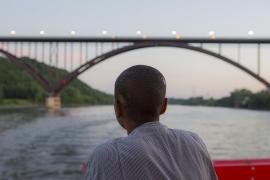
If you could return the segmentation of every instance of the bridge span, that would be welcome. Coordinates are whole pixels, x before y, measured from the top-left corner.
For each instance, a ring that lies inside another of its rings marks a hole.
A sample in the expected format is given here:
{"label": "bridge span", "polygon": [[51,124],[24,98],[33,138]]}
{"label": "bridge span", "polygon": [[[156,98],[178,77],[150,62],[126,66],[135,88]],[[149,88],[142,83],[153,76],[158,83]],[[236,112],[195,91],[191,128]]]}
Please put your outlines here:
{"label": "bridge span", "polygon": [[[209,55],[225,62],[244,72],[263,84],[266,88],[270,89],[270,80],[262,76],[261,71],[261,56],[262,46],[266,45],[270,45],[270,39],[266,38],[218,38],[214,39],[204,38],[186,38],[182,39],[170,38],[135,38],[121,37],[117,38],[87,37],[0,37],[0,53],[8,59],[8,60],[24,70],[37,81],[44,90],[48,93],[47,106],[51,108],[60,108],[61,105],[59,95],[62,89],[67,86],[82,73],[94,66],[114,56],[127,52],[139,49],[153,47],[164,47],[181,48]],[[256,50],[256,71],[252,70],[245,65],[245,60],[241,58],[242,51],[243,46],[250,45],[251,43]],[[24,61],[22,57],[27,57],[43,63],[51,67],[55,67],[49,72],[41,73],[35,65]],[[237,57],[233,59],[228,57],[222,50],[225,44],[233,44],[237,52]],[[53,69],[57,68],[66,70],[66,73],[61,77],[56,77]],[[216,52],[206,47],[211,44],[217,47]]]}

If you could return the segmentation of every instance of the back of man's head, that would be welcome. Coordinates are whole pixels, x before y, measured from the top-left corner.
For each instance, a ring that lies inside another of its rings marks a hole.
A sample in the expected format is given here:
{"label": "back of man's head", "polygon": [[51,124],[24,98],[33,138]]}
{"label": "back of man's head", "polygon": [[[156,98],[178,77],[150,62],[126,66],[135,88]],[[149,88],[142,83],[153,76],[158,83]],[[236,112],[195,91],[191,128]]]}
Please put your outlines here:
{"label": "back of man's head", "polygon": [[130,119],[140,124],[150,121],[157,120],[159,116],[161,107],[165,97],[166,89],[166,84],[164,76],[156,69],[152,67],[144,65],[136,65],[127,69],[119,75],[115,83],[115,100],[118,100],[119,97],[122,97],[124,102],[122,104],[126,113]]}

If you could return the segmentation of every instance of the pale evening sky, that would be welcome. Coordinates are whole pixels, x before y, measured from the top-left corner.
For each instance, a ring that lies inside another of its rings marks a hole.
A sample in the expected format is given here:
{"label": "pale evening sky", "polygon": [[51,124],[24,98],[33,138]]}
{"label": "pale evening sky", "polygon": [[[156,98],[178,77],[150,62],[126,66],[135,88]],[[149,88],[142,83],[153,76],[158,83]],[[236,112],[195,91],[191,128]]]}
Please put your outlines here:
{"label": "pale evening sky", "polygon": [[[101,36],[101,30],[108,30],[108,35],[127,36],[136,36],[136,31],[140,30],[149,36],[172,37],[171,31],[175,30],[183,37],[208,37],[208,31],[215,31],[217,37],[248,37],[247,31],[254,30],[254,37],[270,37],[269,11],[270,1],[264,0],[229,0],[225,1],[209,0],[200,1],[196,0],[183,1],[179,0],[132,0],[116,0],[112,1],[98,0],[60,0],[56,1],[48,0],[2,0],[0,8],[0,36],[8,36],[11,30],[15,30],[17,36],[39,36],[39,31],[44,30],[46,36],[69,36],[71,30],[76,30],[76,36]],[[117,56],[94,67],[79,77],[81,79],[95,88],[112,93],[114,82],[119,73],[129,66],[136,64],[147,64],[157,68],[166,76],[168,87],[167,96],[186,97],[202,95],[206,97],[218,97],[227,95],[236,88],[246,88],[256,91],[265,87],[246,74],[232,66],[212,57],[187,50],[167,48],[150,48],[148,49],[138,50]],[[242,63],[252,69],[256,69],[256,57],[255,48],[248,46],[242,50]],[[270,47],[263,46],[262,51],[262,75],[270,81]],[[228,44],[223,51],[225,55],[236,59],[236,47]]]}

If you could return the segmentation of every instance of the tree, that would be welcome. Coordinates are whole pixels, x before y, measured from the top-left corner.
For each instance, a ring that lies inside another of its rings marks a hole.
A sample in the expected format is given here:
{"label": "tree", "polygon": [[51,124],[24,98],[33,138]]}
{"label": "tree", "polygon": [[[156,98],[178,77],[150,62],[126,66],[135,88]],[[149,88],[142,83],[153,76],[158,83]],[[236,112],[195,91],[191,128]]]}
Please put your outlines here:
{"label": "tree", "polygon": [[266,109],[270,110],[270,95],[269,91],[265,90],[263,91],[261,91],[254,94],[253,95],[251,99],[251,103],[250,104],[251,108],[256,109]]}
{"label": "tree", "polygon": [[239,89],[241,90],[236,90],[231,93],[230,96],[232,103],[232,104],[234,107],[247,108],[249,107],[250,100],[253,94],[251,91],[244,89]]}

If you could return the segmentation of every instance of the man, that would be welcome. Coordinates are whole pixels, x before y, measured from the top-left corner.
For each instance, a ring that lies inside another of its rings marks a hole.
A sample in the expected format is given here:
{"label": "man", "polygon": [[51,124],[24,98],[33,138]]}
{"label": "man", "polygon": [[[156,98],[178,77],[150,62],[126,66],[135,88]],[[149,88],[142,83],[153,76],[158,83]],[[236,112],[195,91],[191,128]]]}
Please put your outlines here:
{"label": "man", "polygon": [[208,180],[217,179],[213,166],[205,145],[201,139],[194,133],[182,130],[170,129],[163,125],[159,121],[159,116],[166,111],[167,103],[167,98],[165,98],[166,88],[166,84],[165,79],[159,71],[151,67],[143,65],[137,65],[129,68],[120,74],[115,83],[115,105],[114,105],[116,117],[119,123],[127,132],[128,136],[111,140],[97,147],[91,156],[87,164],[85,178],[87,180],[182,180]]}

